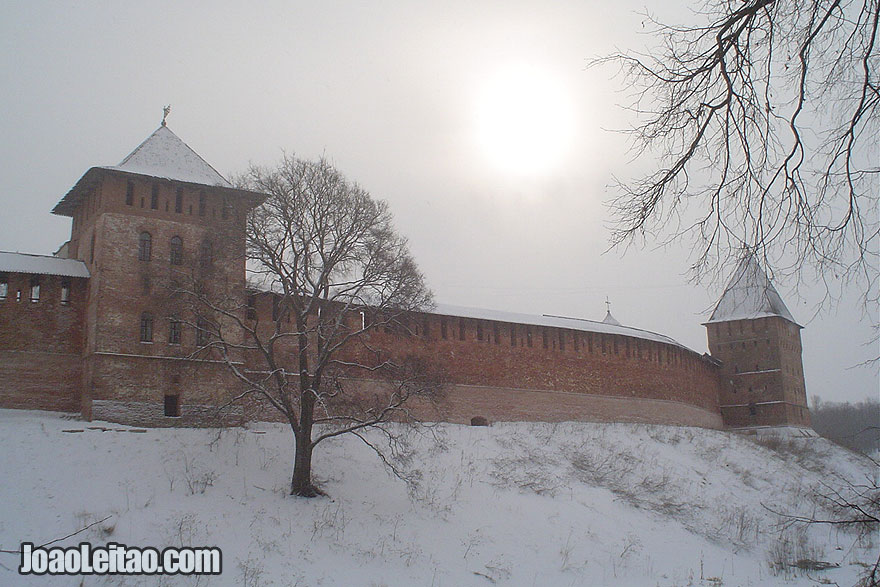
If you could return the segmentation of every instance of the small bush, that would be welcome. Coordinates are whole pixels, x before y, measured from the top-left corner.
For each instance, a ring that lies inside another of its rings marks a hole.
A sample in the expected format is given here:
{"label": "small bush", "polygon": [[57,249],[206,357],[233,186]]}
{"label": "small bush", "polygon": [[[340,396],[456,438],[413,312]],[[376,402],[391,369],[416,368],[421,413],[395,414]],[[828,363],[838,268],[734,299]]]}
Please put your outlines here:
{"label": "small bush", "polygon": [[772,573],[777,576],[784,576],[787,580],[809,571],[824,570],[836,565],[822,561],[825,552],[810,541],[805,527],[784,529],[778,536],[768,551],[768,560]]}

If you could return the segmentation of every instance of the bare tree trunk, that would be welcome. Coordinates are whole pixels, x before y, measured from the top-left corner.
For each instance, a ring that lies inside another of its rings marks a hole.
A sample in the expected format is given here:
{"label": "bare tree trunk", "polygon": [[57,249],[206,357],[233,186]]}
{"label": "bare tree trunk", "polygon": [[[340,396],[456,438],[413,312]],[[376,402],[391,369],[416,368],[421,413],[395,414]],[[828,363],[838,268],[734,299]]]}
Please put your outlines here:
{"label": "bare tree trunk", "polygon": [[[295,434],[296,440],[294,469],[291,486],[291,495],[297,495],[305,497],[315,497],[324,493],[312,484],[311,477],[311,469],[312,453],[314,446],[312,440],[312,430],[314,423],[314,417],[315,396],[308,387],[301,393],[300,412],[300,418],[298,430]],[[306,376],[302,375],[301,380],[305,383]],[[305,366],[304,358],[300,364]],[[302,358],[305,353],[301,353]],[[305,373],[304,369],[301,373]]]}
{"label": "bare tree trunk", "polygon": [[297,317],[299,357],[300,409],[299,427],[295,429],[296,444],[294,468],[291,485],[291,494],[306,497],[313,497],[324,494],[311,482],[311,465],[312,453],[314,446],[312,442],[312,431],[314,420],[315,395],[311,390],[315,382],[308,374],[308,355],[309,341],[306,334],[307,318],[298,312]]}
{"label": "bare tree trunk", "polygon": [[315,497],[322,494],[312,483],[311,478],[311,469],[312,451],[313,447],[311,443],[311,425],[307,428],[301,427],[296,436],[295,459],[291,485],[291,489],[290,494],[305,497]]}

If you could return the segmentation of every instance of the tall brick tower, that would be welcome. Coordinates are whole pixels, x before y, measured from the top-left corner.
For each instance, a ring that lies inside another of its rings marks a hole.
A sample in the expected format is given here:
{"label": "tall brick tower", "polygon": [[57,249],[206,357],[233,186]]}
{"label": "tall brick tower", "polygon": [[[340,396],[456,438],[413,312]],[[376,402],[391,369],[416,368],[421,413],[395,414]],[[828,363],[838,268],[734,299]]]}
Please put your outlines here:
{"label": "tall brick tower", "polygon": [[706,325],[710,354],[721,362],[720,376],[722,380],[720,401],[723,421],[728,427],[789,426],[806,427],[810,425],[802,363],[801,330],[767,276],[753,255],[747,253],[740,262]]}
{"label": "tall brick tower", "polygon": [[205,346],[197,321],[202,319],[173,295],[176,287],[197,275],[201,287],[226,300],[240,300],[243,307],[245,279],[245,252],[244,229],[248,210],[261,200],[261,195],[235,188],[167,127],[164,123],[117,166],[91,167],[55,207],[52,213],[73,218],[70,241],[60,250],[65,256],[85,262],[90,274],[86,311],[83,356],[82,411],[85,417],[110,418],[122,411],[147,424],[170,424],[181,415],[184,422],[205,412],[205,406],[220,404],[234,384],[224,366],[208,352],[198,351]]}

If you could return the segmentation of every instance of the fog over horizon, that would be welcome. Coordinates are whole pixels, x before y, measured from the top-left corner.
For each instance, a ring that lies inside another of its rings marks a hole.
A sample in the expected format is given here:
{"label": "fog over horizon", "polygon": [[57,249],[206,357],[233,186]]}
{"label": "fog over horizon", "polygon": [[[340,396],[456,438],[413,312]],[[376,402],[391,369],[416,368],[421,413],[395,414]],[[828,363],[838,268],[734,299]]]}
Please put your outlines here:
{"label": "fog over horizon", "polygon": [[[89,2],[66,5],[18,4],[7,7],[0,25],[2,96],[0,163],[6,182],[0,217],[0,250],[50,254],[69,237],[70,219],[49,212],[90,166],[116,165],[160,125],[163,105],[172,104],[167,126],[225,177],[235,176],[252,164],[275,165],[284,152],[306,158],[327,157],[349,178],[388,203],[439,303],[602,320],[607,296],[614,316],[623,324],[668,335],[696,351],[706,352],[705,323],[736,261],[721,266],[714,278],[692,284],[686,275],[693,260],[690,242],[661,247],[653,240],[609,251],[611,217],[607,206],[614,177],[629,178],[650,167],[651,160],[633,160],[620,129],[632,122],[624,108],[626,83],[609,68],[585,68],[589,58],[650,44],[640,12],[646,8],[672,17],[678,8],[642,1],[610,3],[568,1],[548,5],[537,2],[361,3],[212,3],[210,9],[170,2],[116,6]],[[824,287],[781,279],[774,284],[802,330],[807,396],[819,395],[825,401],[857,401],[878,396],[878,366],[857,367],[880,353],[857,289],[844,285],[836,303],[823,303]]]}

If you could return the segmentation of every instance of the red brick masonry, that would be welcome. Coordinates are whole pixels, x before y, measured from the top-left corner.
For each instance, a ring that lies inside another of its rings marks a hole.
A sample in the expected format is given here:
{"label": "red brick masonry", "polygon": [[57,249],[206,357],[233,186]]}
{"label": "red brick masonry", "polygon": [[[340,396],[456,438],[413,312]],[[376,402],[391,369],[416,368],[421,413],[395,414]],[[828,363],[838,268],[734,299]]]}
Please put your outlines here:
{"label": "red brick masonry", "polygon": [[[83,416],[158,425],[211,423],[211,414],[240,388],[228,369],[212,356],[198,356],[195,329],[188,323],[175,341],[170,334],[171,323],[185,317],[170,294],[182,272],[198,273],[199,281],[215,295],[245,304],[244,226],[247,213],[263,196],[224,185],[210,186],[113,168],[90,168],[53,211],[72,218],[71,241],[61,250],[91,277],[65,277],[0,269],[0,406],[81,412]],[[710,356],[703,356],[657,334],[602,323],[512,320],[441,311],[413,316],[417,328],[407,334],[378,330],[368,334],[370,345],[393,357],[416,353],[443,368],[450,384],[443,412],[422,414],[459,423],[480,416],[491,420],[582,420],[650,422],[710,427],[809,424],[803,380],[799,327],[777,317],[708,324]],[[255,310],[264,325],[271,323],[272,295],[257,295]],[[140,340],[143,316],[151,316],[151,340]],[[40,299],[30,300],[34,282],[40,283]],[[241,410],[227,412],[227,422],[242,418]],[[151,242],[148,256],[140,243],[147,234]],[[62,299],[62,286],[70,299]]]}

